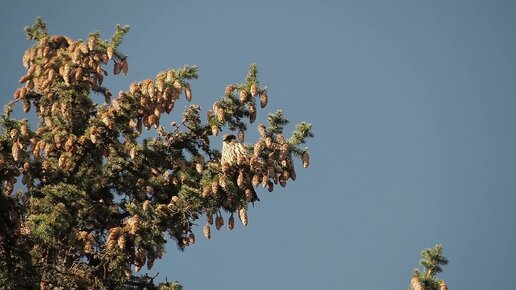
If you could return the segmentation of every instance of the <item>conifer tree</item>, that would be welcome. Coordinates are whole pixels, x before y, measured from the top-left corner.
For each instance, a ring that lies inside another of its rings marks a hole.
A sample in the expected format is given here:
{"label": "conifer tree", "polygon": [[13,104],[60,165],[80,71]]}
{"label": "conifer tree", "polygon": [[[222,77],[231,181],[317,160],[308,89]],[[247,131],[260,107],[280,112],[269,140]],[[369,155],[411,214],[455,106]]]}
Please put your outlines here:
{"label": "conifer tree", "polygon": [[442,272],[442,266],[448,264],[447,258],[442,255],[442,249],[441,245],[435,245],[434,248],[428,248],[424,249],[421,253],[422,259],[420,260],[420,264],[423,268],[422,270],[418,269],[415,269],[411,280],[411,290],[446,290],[448,289],[447,285],[445,281],[437,278],[437,274]]}
{"label": "conifer tree", "polygon": [[[268,124],[258,124],[259,138],[255,143],[246,143],[245,132],[256,119],[259,107],[264,109],[268,102],[268,90],[260,84],[256,65],[252,64],[244,82],[229,84],[203,118],[201,106],[189,105],[180,116],[172,109],[181,97],[191,102],[193,96],[191,82],[199,76],[196,65],[159,72],[155,78],[133,83],[115,96],[103,83],[105,76],[128,73],[128,58],[118,48],[130,27],[118,25],[111,39],[102,39],[98,32],[92,33],[84,40],[74,40],[67,36],[49,34],[43,21],[38,18],[33,25],[25,29],[27,37],[35,43],[23,54],[23,65],[27,70],[0,120],[0,288],[5,289],[120,289],[182,289],[178,283],[155,283],[152,277],[137,274],[142,267],[152,268],[155,262],[164,255],[167,240],[175,242],[180,250],[196,242],[195,221],[206,219],[201,231],[210,239],[213,223],[218,230],[226,223],[230,230],[234,227],[235,214],[245,226],[248,221],[247,207],[259,200],[256,188],[260,185],[272,192],[275,185],[286,186],[288,180],[296,180],[294,160],[297,156],[305,168],[310,162],[304,143],[312,136],[310,123],[301,122],[289,139],[284,134],[284,127],[288,122],[281,111],[269,114]],[[235,133],[246,152],[233,162],[221,163],[222,133]],[[11,114],[16,104],[22,104],[24,112],[35,111],[39,123],[30,125],[27,120],[12,119]],[[163,115],[171,114],[178,120],[170,125],[161,123]],[[155,137],[144,138],[140,135],[145,129]]]}

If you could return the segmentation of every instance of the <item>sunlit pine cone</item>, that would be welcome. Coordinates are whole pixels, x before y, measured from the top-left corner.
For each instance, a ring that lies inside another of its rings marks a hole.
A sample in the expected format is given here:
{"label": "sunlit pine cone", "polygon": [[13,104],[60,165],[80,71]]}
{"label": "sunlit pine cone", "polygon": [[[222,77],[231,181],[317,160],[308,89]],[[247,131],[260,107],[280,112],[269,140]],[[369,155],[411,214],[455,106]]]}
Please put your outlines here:
{"label": "sunlit pine cone", "polygon": [[219,122],[220,124],[220,122],[224,122],[225,120],[225,113],[223,108],[221,107],[219,107],[216,111],[217,118]]}
{"label": "sunlit pine cone", "polygon": [[204,169],[204,164],[199,162],[197,162],[195,167],[197,172],[200,174],[202,174]]}
{"label": "sunlit pine cone", "polygon": [[260,183],[261,181],[260,176],[258,174],[254,174],[256,175],[253,175],[252,182],[252,186],[256,188]]}
{"label": "sunlit pine cone", "polygon": [[106,51],[107,55],[109,59],[113,59],[113,58],[115,51],[113,47],[112,46],[108,46],[107,50]]}
{"label": "sunlit pine cone", "polygon": [[[231,168],[231,164],[228,162],[224,161],[221,165],[221,170],[225,173],[227,173]],[[220,178],[219,180],[219,185],[220,183]]]}
{"label": "sunlit pine cone", "polygon": [[25,121],[21,124],[20,129],[20,136],[23,138],[28,138],[29,136],[29,129],[27,121]]}
{"label": "sunlit pine cone", "polygon": [[211,128],[212,135],[217,136],[219,134],[219,130],[218,125],[212,125]]}
{"label": "sunlit pine cone", "polygon": [[279,147],[279,159],[281,162],[282,166],[286,166],[286,159],[288,158],[290,154],[289,146],[286,142],[285,144],[278,145],[277,147]]}
{"label": "sunlit pine cone", "polygon": [[150,201],[149,200],[145,200],[143,203],[142,207],[144,212],[149,212],[151,210],[152,206]]}
{"label": "sunlit pine cone", "polygon": [[212,192],[215,196],[216,195],[219,193],[219,184],[218,180],[214,180],[214,182],[213,180],[211,184]]}
{"label": "sunlit pine cone", "polygon": [[239,174],[237,178],[237,184],[239,187],[243,187],[245,182],[245,175],[243,171],[241,170],[240,169]]}
{"label": "sunlit pine cone", "polygon": [[186,100],[190,102],[192,99],[192,93],[191,88],[189,83],[186,83],[185,86],[185,94]]}
{"label": "sunlit pine cone", "polygon": [[189,244],[193,245],[194,243],[195,245],[196,239],[196,238],[194,234],[192,233],[190,233],[188,237],[189,240]]}
{"label": "sunlit pine cone", "polygon": [[74,145],[75,141],[73,137],[69,137],[65,143],[64,145],[64,149],[68,152],[72,152],[74,148]]}
{"label": "sunlit pine cone", "polygon": [[14,161],[18,162],[18,160],[19,162],[23,153],[22,149],[23,147],[23,145],[18,141],[17,141],[13,143],[12,148],[12,154]]}
{"label": "sunlit pine cone", "polygon": [[248,94],[246,90],[245,89],[241,89],[239,94],[240,98],[240,102],[244,103],[248,101]]}
{"label": "sunlit pine cone", "polygon": [[423,286],[421,282],[418,274],[416,273],[414,273],[413,277],[411,279],[411,288],[414,290],[426,290],[424,286]]}
{"label": "sunlit pine cone", "polygon": [[268,136],[269,137],[267,137],[264,139],[265,145],[267,148],[272,148],[273,146],[273,142],[272,138]]}
{"label": "sunlit pine cone", "polygon": [[245,208],[241,208],[238,210],[238,214],[239,218],[242,222],[244,226],[247,226],[248,222],[248,217],[247,212]]}
{"label": "sunlit pine cone", "polygon": [[94,51],[97,43],[97,38],[92,36],[91,36],[89,37],[88,38],[87,44],[89,51]]}
{"label": "sunlit pine cone", "polygon": [[257,142],[254,147],[254,155],[257,157],[259,157],[263,151],[264,147],[265,149],[265,144],[261,140]]}
{"label": "sunlit pine cone", "polygon": [[147,92],[151,100],[155,101],[156,99],[156,89],[154,85],[154,82],[150,81],[147,84]]}
{"label": "sunlit pine cone", "polygon": [[255,83],[251,85],[250,90],[251,96],[255,97],[258,93],[258,85]]}
{"label": "sunlit pine cone", "polygon": [[254,123],[256,119],[256,106],[254,104],[250,104],[249,109],[249,115],[250,115],[249,117],[250,123]]}
{"label": "sunlit pine cone", "polygon": [[448,290],[448,287],[446,283],[444,282],[446,281],[441,280],[439,283],[439,290]]}
{"label": "sunlit pine cone", "polygon": [[125,235],[121,235],[117,240],[117,244],[118,246],[121,250],[125,250],[126,244],[126,240]]}
{"label": "sunlit pine cone", "polygon": [[247,163],[248,161],[246,156],[239,156],[237,159],[237,165],[243,165]]}
{"label": "sunlit pine cone", "polygon": [[278,144],[282,145],[287,143],[285,138],[283,134],[280,133],[276,135],[276,139],[278,143]]}
{"label": "sunlit pine cone", "polygon": [[140,225],[140,219],[138,215],[135,215],[126,220],[128,221],[126,222],[129,227],[129,230],[130,234],[134,235],[139,229]]}
{"label": "sunlit pine cone", "polygon": [[202,192],[202,196],[206,198],[207,197],[212,193],[212,187],[210,186],[206,186],[208,187],[204,187]]}
{"label": "sunlit pine cone", "polygon": [[302,155],[302,159],[303,167],[306,168],[309,166],[309,156],[308,151],[304,151]]}
{"label": "sunlit pine cone", "polygon": [[31,50],[33,49],[27,49],[24,54],[22,58],[22,63],[25,68],[28,68],[30,64],[31,60],[30,56],[31,54]]}
{"label": "sunlit pine cone", "polygon": [[139,93],[141,92],[140,85],[136,83],[131,83],[129,87],[129,92],[133,95],[137,94],[135,93]]}
{"label": "sunlit pine cone", "polygon": [[16,128],[14,128],[10,130],[9,134],[10,138],[14,140],[17,139],[18,139],[20,133],[18,129]]}
{"label": "sunlit pine cone", "polygon": [[251,189],[247,188],[245,190],[245,200],[248,202],[253,202],[255,198],[255,197]]}
{"label": "sunlit pine cone", "polygon": [[261,184],[263,188],[266,188],[268,185],[269,179],[267,175],[265,173],[262,177]]}
{"label": "sunlit pine cone", "polygon": [[225,95],[228,96],[232,94],[232,93],[236,88],[236,86],[231,84],[232,85],[228,85],[225,89]]}
{"label": "sunlit pine cone", "polygon": [[207,223],[204,225],[203,232],[204,236],[208,239],[212,238],[211,237],[211,232],[210,225],[211,224]]}
{"label": "sunlit pine cone", "polygon": [[169,69],[166,74],[166,82],[168,83],[172,83],[174,81],[175,75],[174,71],[171,69]]}

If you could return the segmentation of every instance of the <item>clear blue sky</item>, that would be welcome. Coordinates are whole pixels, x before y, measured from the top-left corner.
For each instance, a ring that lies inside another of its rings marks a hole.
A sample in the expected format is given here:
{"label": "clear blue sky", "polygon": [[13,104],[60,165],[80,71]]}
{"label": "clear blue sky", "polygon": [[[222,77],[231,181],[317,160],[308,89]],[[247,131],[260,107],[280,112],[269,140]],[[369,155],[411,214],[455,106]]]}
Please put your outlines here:
{"label": "clear blue sky", "polygon": [[0,96],[2,105],[11,97],[23,72],[21,57],[28,43],[21,28],[40,16],[46,20],[51,33],[86,39],[88,32],[99,30],[105,38],[111,35],[116,24],[129,24],[132,28],[121,48],[129,57],[130,75],[107,81],[114,91],[127,87],[130,82],[155,76],[156,72],[185,64],[198,64],[201,78],[193,83],[194,100],[205,108],[222,95],[226,84],[243,80],[250,62],[258,62],[262,83],[269,87],[271,111],[282,107],[293,123],[305,120],[313,123],[316,136],[309,144],[313,164],[306,170],[298,169],[298,181],[273,193],[259,192],[262,200],[250,213],[249,226],[214,233],[211,241],[204,240],[198,228],[198,242],[181,254],[172,246],[166,257],[155,265],[152,273],[160,272],[160,279],[180,280],[187,290],[215,289],[228,290],[299,289],[407,289],[412,269],[418,263],[420,250],[441,242],[450,261],[443,276],[451,289],[514,289],[514,268],[516,235],[516,1],[417,1],[165,1],[25,1],[5,1],[0,12]]}

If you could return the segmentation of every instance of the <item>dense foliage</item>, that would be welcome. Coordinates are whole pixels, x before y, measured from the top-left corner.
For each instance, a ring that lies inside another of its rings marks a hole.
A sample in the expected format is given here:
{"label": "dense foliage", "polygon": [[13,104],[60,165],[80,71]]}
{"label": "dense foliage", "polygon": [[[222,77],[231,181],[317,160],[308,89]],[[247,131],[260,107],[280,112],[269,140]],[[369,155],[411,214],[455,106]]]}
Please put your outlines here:
{"label": "dense foliage", "polygon": [[[37,18],[35,24],[26,28],[27,37],[35,43],[23,55],[23,65],[27,70],[20,80],[21,86],[14,94],[14,99],[8,103],[0,121],[0,284],[2,289],[52,289],[59,287],[78,289],[181,289],[178,283],[155,283],[150,276],[136,274],[144,266],[151,268],[156,260],[163,256],[167,240],[175,242],[180,250],[195,242],[194,221],[205,218],[204,235],[210,239],[213,224],[219,230],[225,223],[230,230],[234,227],[235,215],[246,225],[248,205],[259,200],[255,188],[260,185],[272,192],[276,184],[286,186],[288,180],[295,180],[294,157],[299,157],[304,167],[309,165],[308,153],[303,144],[312,136],[310,123],[300,123],[290,138],[284,136],[284,128],[288,121],[280,111],[270,114],[267,123],[257,125],[261,137],[254,143],[244,143],[247,126],[255,121],[259,108],[267,107],[268,90],[259,83],[256,66],[252,64],[245,82],[227,86],[221,98],[215,101],[206,118],[201,117],[201,108],[197,105],[188,105],[179,121],[166,126],[160,122],[162,116],[172,113],[176,102],[182,96],[192,101],[191,81],[197,78],[197,67],[191,66],[159,72],[155,78],[131,83],[127,91],[120,91],[115,97],[103,83],[111,63],[113,75],[128,73],[128,59],[118,48],[129,27],[118,26],[110,39],[102,39],[99,33],[91,33],[86,40],[74,40],[67,36],[49,35],[44,22]],[[249,153],[231,162],[220,163],[222,139],[219,131],[235,134]],[[16,104],[21,104],[25,112],[35,110],[39,124],[30,126],[27,120],[15,120],[10,115]],[[143,138],[141,130],[150,130],[151,138]]]}

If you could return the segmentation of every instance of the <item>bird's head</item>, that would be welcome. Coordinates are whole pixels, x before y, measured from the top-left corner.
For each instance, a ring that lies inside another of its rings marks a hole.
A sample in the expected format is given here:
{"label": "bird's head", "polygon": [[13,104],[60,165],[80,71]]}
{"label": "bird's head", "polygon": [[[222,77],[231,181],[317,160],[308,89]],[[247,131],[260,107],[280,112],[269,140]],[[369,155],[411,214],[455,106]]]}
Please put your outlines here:
{"label": "bird's head", "polygon": [[223,142],[229,143],[233,141],[234,140],[236,140],[236,136],[232,134],[227,134],[223,136]]}

